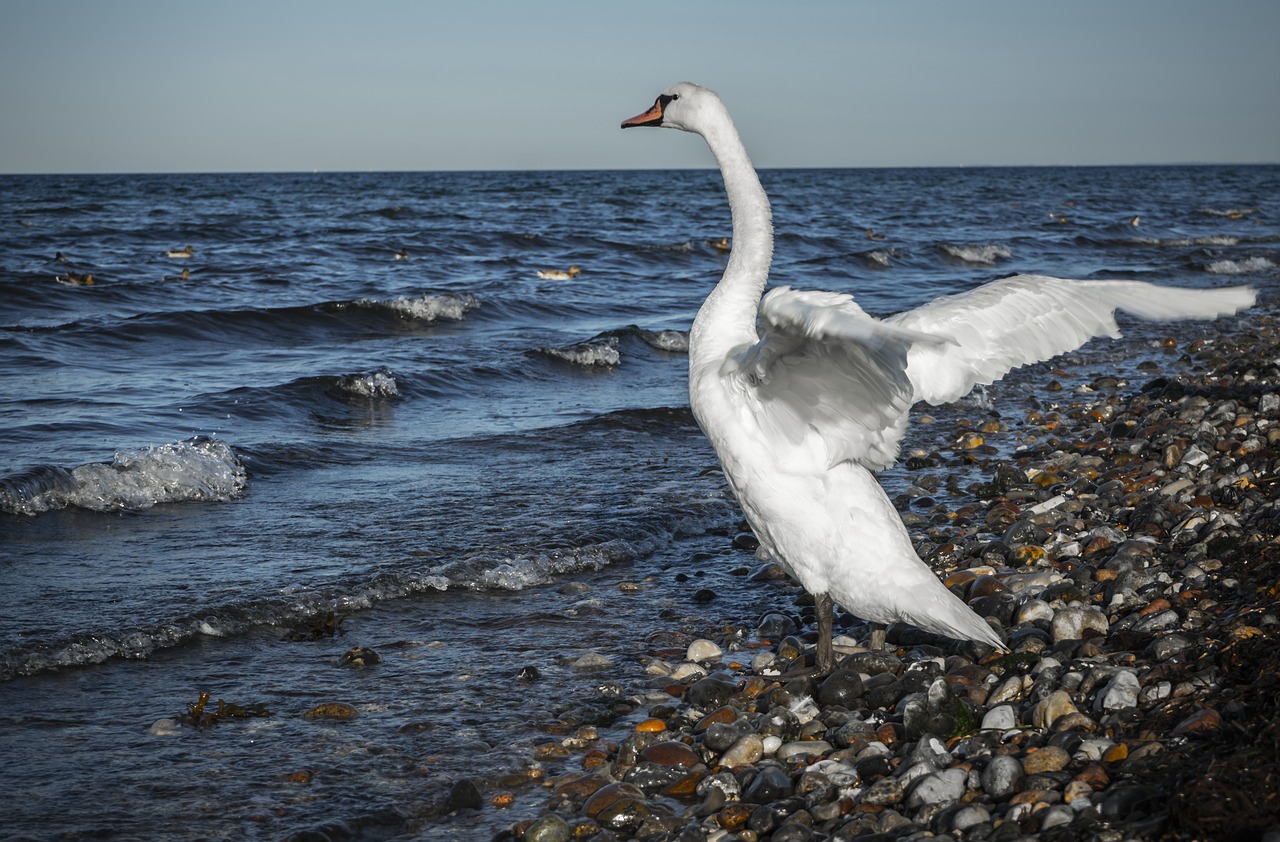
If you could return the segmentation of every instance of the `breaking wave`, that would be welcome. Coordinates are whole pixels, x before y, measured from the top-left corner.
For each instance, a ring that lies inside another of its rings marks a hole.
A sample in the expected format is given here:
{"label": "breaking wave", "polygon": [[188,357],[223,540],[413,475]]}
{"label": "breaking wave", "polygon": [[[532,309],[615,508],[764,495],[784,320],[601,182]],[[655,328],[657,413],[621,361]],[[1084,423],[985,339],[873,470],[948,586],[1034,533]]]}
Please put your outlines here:
{"label": "breaking wave", "polygon": [[58,466],[44,466],[0,480],[0,512],[32,516],[48,511],[70,507],[77,507],[100,512],[141,510],[163,503],[194,501],[225,501],[241,496],[247,487],[246,471],[233,449],[219,439],[198,437],[183,442],[116,452],[111,462],[90,463],[69,470]]}

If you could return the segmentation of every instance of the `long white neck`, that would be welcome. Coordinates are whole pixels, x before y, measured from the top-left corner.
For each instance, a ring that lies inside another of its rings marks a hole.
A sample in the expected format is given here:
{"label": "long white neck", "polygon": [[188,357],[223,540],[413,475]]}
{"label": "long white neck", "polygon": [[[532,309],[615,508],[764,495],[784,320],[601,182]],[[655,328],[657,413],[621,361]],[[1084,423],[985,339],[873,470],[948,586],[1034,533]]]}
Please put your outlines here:
{"label": "long white neck", "polygon": [[727,111],[720,110],[718,117],[703,135],[719,165],[730,205],[732,222],[732,240],[730,256],[724,274],[697,314],[690,335],[690,371],[713,364],[717,370],[720,362],[734,347],[757,342],[756,322],[761,295],[768,276],[773,247],[770,205],[754,168]]}

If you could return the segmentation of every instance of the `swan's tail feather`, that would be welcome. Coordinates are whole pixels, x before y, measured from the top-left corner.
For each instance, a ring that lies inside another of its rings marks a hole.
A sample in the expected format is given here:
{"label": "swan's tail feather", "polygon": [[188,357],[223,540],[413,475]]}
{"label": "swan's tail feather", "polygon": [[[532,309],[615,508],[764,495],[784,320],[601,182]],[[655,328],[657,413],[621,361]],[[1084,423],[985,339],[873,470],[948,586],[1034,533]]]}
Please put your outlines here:
{"label": "swan's tail feather", "polygon": [[938,590],[925,595],[914,605],[904,608],[901,612],[903,620],[929,632],[960,640],[971,640],[989,645],[999,650],[1007,650],[1007,646],[991,626],[962,601],[939,583]]}
{"label": "swan's tail feather", "polygon": [[1137,318],[1154,321],[1162,321],[1195,318],[1215,318],[1236,313],[1253,305],[1257,299],[1255,289],[1246,286],[1206,289],[1192,289],[1162,286],[1132,281],[1095,281],[1103,286],[1115,307]]}

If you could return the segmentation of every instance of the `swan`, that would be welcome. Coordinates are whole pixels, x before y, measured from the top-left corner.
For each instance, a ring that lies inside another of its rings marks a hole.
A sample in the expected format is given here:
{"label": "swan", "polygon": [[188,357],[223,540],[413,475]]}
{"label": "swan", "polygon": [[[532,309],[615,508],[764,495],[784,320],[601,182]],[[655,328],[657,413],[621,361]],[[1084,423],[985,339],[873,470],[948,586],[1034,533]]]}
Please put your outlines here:
{"label": "swan", "polygon": [[[828,673],[836,666],[831,638],[833,602],[875,625],[901,621],[944,636],[1006,649],[995,629],[946,588],[916,554],[902,520],[872,472],[893,465],[914,402],[945,403],[1004,376],[1010,369],[1075,349],[1094,336],[1119,336],[1114,316],[1117,308],[1143,319],[1212,318],[1234,313],[1254,303],[1254,291],[1246,287],[1205,290],[1168,288],[1137,281],[1073,281],[1035,275],[1008,277],[882,320],[867,315],[848,294],[777,287],[762,297],[774,247],[770,203],[726,108],[714,92],[689,82],[668,87],[647,111],[623,122],[622,127],[671,127],[703,136],[719,165],[731,210],[733,246],[722,277],[699,309],[689,334],[689,392],[692,411],[717,453],[727,479],[760,543],[815,599],[819,635],[813,672]],[[872,646],[883,646],[883,629],[875,630]]]}
{"label": "swan", "polygon": [[581,274],[581,268],[577,265],[571,265],[567,271],[557,270],[538,270],[537,275],[540,279],[553,280],[569,280],[574,278]]}
{"label": "swan", "polygon": [[170,258],[191,258],[196,251],[189,245],[184,248],[174,249],[167,250],[167,256]]}

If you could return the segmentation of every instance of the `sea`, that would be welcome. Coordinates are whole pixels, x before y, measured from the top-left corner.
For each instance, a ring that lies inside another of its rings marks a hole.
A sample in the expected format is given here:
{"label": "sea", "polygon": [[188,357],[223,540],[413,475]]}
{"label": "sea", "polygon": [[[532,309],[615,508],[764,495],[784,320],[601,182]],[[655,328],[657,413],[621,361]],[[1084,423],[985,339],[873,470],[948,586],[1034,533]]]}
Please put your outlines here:
{"label": "sea", "polygon": [[[619,739],[663,693],[652,659],[676,660],[691,637],[740,638],[747,655],[765,613],[803,614],[801,591],[766,577],[711,450],[687,409],[687,329],[724,267],[731,222],[719,174],[711,170],[0,176],[0,791],[6,792],[0,836],[17,839],[487,839],[545,804],[545,781],[579,766],[536,748],[591,724],[604,740]],[[872,315],[890,314],[1015,273],[1144,280],[1190,288],[1250,284],[1273,311],[1280,268],[1280,166],[1261,165],[906,169],[795,169],[762,171],[778,233],[770,283],[849,292]],[[1044,411],[1084,398],[1099,375],[1118,375],[1134,389],[1160,373],[1174,375],[1189,343],[1233,330],[1233,322],[1144,325],[1121,319],[1125,336],[1022,370],[950,407],[920,408],[903,449],[946,450],[957,422],[999,416],[1015,427],[1032,407]],[[919,478],[902,466],[881,475],[894,497],[910,501]],[[845,615],[840,630],[858,639],[865,628]]]}

